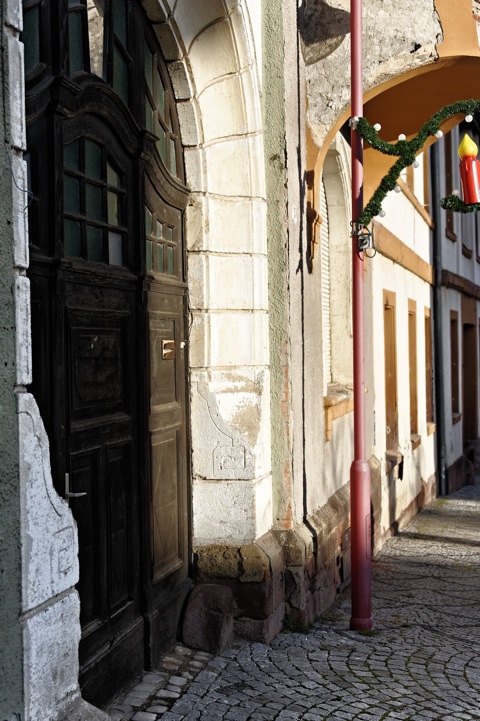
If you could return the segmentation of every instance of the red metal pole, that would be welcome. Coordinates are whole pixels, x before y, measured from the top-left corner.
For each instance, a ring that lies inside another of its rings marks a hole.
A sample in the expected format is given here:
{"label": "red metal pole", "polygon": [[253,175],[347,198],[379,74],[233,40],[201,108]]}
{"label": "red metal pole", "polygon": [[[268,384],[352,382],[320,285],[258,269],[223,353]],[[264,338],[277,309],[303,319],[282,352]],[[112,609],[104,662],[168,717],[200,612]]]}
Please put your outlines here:
{"label": "red metal pole", "polygon": [[[350,621],[350,628],[356,630],[370,629],[372,625],[371,604],[371,530],[370,493],[370,468],[365,458],[366,452],[365,429],[365,363],[364,340],[364,265],[357,251],[358,237],[352,237],[353,327],[354,419],[354,459],[350,472],[351,518],[351,601],[352,613]],[[351,35],[351,117],[359,117],[363,116],[362,57],[362,0],[351,0],[350,6],[351,14],[350,25]],[[357,221],[363,210],[363,150],[362,139],[353,122],[351,129],[352,179],[352,221]]]}

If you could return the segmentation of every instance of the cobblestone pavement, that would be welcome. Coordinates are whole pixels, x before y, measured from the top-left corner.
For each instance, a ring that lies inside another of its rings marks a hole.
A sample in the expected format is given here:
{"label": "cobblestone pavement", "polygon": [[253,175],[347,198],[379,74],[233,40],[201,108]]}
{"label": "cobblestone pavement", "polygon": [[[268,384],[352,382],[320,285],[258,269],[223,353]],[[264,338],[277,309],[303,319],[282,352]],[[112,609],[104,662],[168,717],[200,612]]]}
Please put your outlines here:
{"label": "cobblestone pavement", "polygon": [[269,645],[239,642],[215,657],[178,646],[165,658],[159,674],[147,674],[123,701],[109,710],[113,721],[261,721],[381,720],[446,721],[480,719],[480,486],[478,482],[445,499],[438,499],[398,536],[389,541],[373,564],[373,604],[374,630],[362,633],[349,631],[350,601],[348,591],[340,596],[334,609],[319,620],[307,634],[283,633]]}

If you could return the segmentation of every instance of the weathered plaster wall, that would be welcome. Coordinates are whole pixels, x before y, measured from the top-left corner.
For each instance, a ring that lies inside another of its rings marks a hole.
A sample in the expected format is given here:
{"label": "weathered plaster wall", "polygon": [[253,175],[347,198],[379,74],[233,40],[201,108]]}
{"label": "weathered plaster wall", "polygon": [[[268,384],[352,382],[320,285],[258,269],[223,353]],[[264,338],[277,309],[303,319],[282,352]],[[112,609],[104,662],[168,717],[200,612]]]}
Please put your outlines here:
{"label": "weathered plaster wall", "polygon": [[[307,69],[308,119],[316,144],[320,147],[331,128],[350,103],[350,77],[349,0],[303,0],[299,13],[299,23],[304,45],[304,53]],[[432,0],[363,0],[364,42],[364,87],[365,91],[395,76],[434,61],[437,56],[436,45],[442,35],[442,29]]]}
{"label": "weathered plaster wall", "polygon": [[305,134],[306,122],[305,111],[306,105],[304,67],[296,24],[296,10],[294,2],[283,2],[284,30],[285,123],[287,170],[287,219],[289,258],[290,307],[291,365],[293,426],[293,481],[294,521],[301,524],[307,512],[307,489],[309,485],[321,482],[323,446],[316,443],[322,427],[322,382],[323,366],[321,353],[317,356],[319,335],[321,339],[321,316],[319,312],[319,277],[309,273],[307,237],[305,220],[306,200],[306,143]]}
{"label": "weathered plaster wall", "polygon": [[271,354],[270,364],[271,380],[271,435],[274,520],[280,527],[290,528],[292,524],[292,468],[291,463],[292,441],[291,374],[289,319],[288,237],[286,231],[287,226],[286,179],[285,93],[283,35],[284,26],[282,9],[277,0],[264,0],[263,35],[264,58],[269,61],[264,63],[263,123],[265,134],[265,166],[267,201],[268,272],[269,278],[269,327]]}
{"label": "weathered plaster wall", "polygon": [[[1,351],[0,374],[0,398],[1,450],[2,472],[0,478],[0,634],[2,651],[0,655],[0,718],[13,719],[23,713],[24,696],[23,679],[23,646],[21,628],[18,621],[21,605],[21,530],[18,443],[18,427],[12,420],[16,415],[15,395],[14,391],[17,380],[14,287],[16,279],[14,249],[14,227],[12,223],[13,197],[14,188],[10,168],[10,146],[6,150],[3,144],[0,154],[0,190],[2,201],[0,205],[0,271],[2,279],[0,286],[0,345]],[[5,115],[9,118],[10,103],[14,101],[15,87],[9,88],[11,49],[16,33],[4,25],[4,19],[18,28],[18,18],[8,9],[7,19],[3,17],[6,5],[2,3],[3,10],[0,28],[2,35],[2,47],[7,49],[5,73],[0,80],[0,94],[6,113],[0,113],[0,131],[2,139],[10,136],[10,128],[4,128]]]}

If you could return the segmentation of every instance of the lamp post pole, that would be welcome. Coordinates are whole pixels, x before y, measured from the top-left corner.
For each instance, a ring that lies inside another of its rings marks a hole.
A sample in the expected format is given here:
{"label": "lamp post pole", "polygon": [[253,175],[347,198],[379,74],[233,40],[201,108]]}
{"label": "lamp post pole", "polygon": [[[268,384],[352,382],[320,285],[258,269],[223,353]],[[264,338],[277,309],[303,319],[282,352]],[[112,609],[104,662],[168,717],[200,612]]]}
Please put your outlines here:
{"label": "lamp post pole", "polygon": [[[358,252],[358,235],[352,235],[353,352],[354,398],[354,458],[350,472],[351,519],[351,611],[350,628],[356,630],[365,630],[372,628],[371,601],[371,522],[370,499],[370,469],[366,459],[365,422],[365,357],[364,334],[364,266]],[[351,51],[351,117],[359,117],[363,116],[362,57],[362,0],[351,0],[350,7]],[[351,129],[352,184],[352,219],[354,228],[363,210],[363,146],[360,134],[352,122]]]}

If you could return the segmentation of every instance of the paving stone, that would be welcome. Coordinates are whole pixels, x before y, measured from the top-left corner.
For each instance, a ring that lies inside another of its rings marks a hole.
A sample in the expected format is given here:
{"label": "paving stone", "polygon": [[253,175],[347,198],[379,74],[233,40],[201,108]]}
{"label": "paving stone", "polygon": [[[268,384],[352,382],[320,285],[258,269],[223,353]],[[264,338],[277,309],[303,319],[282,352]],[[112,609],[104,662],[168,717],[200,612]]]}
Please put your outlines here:
{"label": "paving stone", "polygon": [[153,705],[155,706],[148,707],[147,710],[148,711],[152,713],[159,714],[163,713],[169,710],[169,706],[157,705]]}
{"label": "paving stone", "polygon": [[171,676],[169,680],[169,685],[180,686],[185,686],[187,683],[187,679],[177,676]]}
{"label": "paving stone", "polygon": [[123,703],[115,703],[112,707],[113,710],[118,710],[124,712],[124,713],[131,712],[134,710],[132,705],[128,704],[124,701]]}
{"label": "paving stone", "polygon": [[178,691],[172,691],[164,689],[160,689],[156,694],[156,698],[169,699],[175,699],[179,698],[180,694]]}
{"label": "paving stone", "polygon": [[157,715],[154,713],[147,712],[143,711],[138,711],[140,712],[136,712],[132,718],[132,721],[157,721]]}
{"label": "paving stone", "polygon": [[145,697],[140,698],[136,696],[127,696],[125,699],[125,703],[131,706],[131,707],[138,708],[142,706],[145,703],[146,699]]}
{"label": "paving stone", "polygon": [[[386,544],[372,565],[374,629],[365,635],[348,629],[351,611],[348,591],[338,595],[334,609],[316,622],[308,634],[281,634],[268,645],[237,641],[216,656],[191,650],[179,644],[162,659],[160,672],[148,673],[121,703],[117,702],[110,712],[115,721],[127,721],[142,713],[158,714],[158,721],[374,721],[382,719],[399,721],[471,721],[480,719],[480,604],[480,483],[478,478],[475,486],[469,486],[446,498],[435,501],[404,530]],[[141,693],[155,690],[155,699],[146,711],[140,710]]]}
{"label": "paving stone", "polygon": [[142,676],[142,682],[160,683],[168,678],[170,676],[164,672],[148,672]]}

